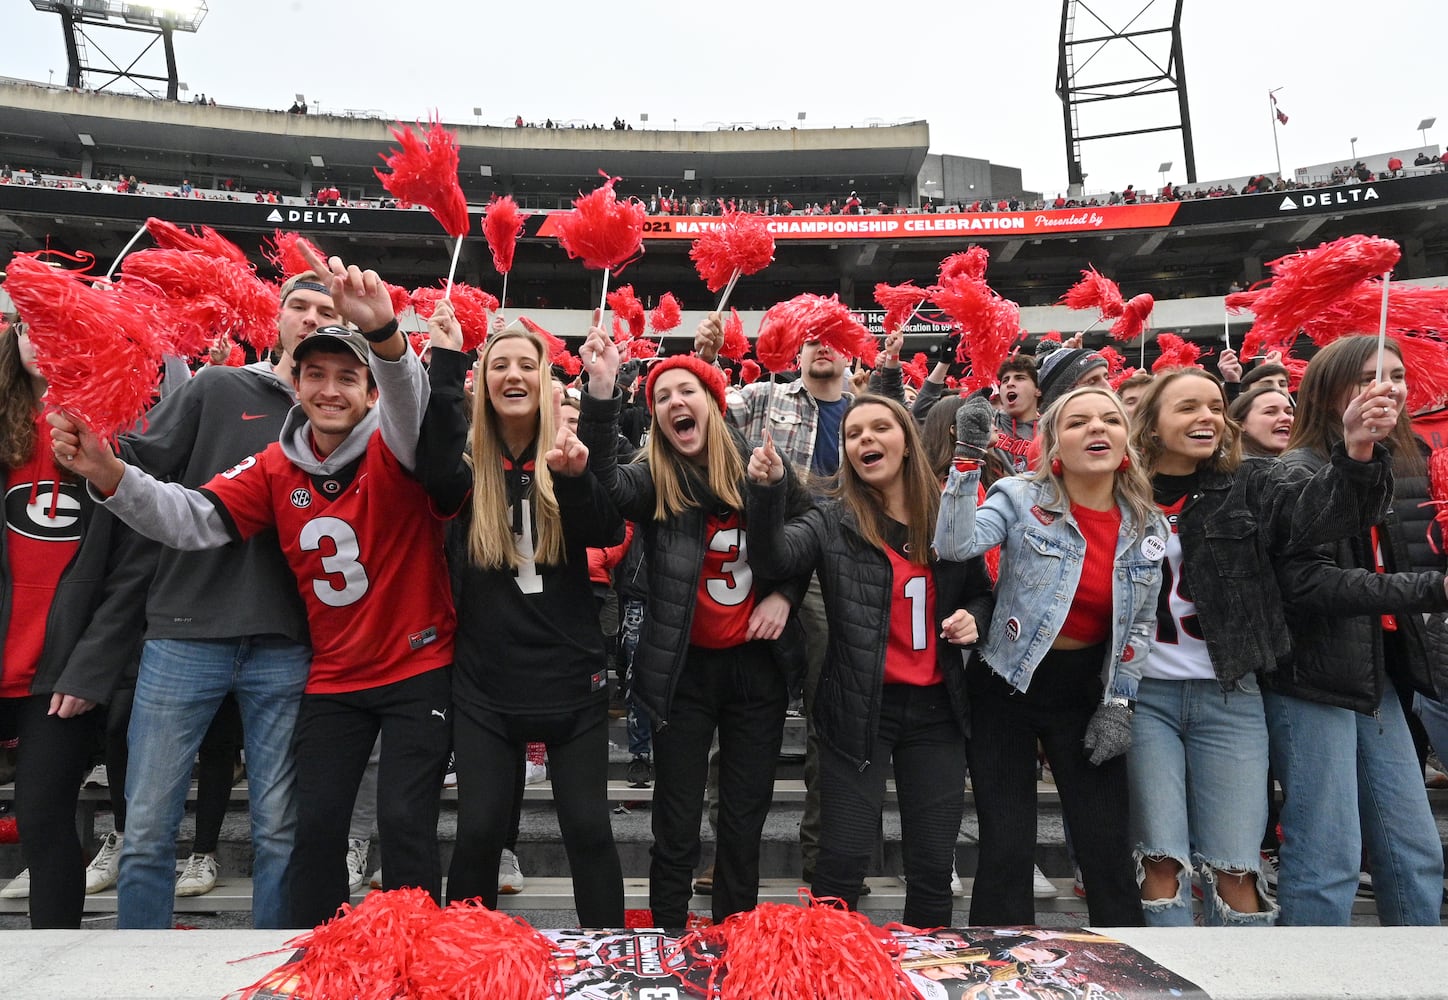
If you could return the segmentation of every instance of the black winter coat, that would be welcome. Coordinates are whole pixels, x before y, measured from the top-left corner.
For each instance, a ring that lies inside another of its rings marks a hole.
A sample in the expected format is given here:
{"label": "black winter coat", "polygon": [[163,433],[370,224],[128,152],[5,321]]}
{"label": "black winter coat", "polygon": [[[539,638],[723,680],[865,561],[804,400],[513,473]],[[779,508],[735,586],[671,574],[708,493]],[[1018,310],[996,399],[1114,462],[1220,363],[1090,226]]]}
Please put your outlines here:
{"label": "black winter coat", "polygon": [[[814,724],[820,740],[864,770],[870,763],[869,754],[877,735],[890,624],[892,572],[888,556],[859,535],[853,515],[838,502],[828,503],[786,522],[784,482],[775,486],[749,485],[747,541],[758,571],[779,575],[806,573],[817,567],[829,627],[826,654],[814,700]],[[982,637],[988,633],[994,601],[991,582],[981,557],[964,562],[934,561],[937,636],[944,618],[961,607],[972,613]],[[974,652],[939,639],[935,645],[952,706],[963,735],[968,735],[968,709],[965,679],[966,661]]]}
{"label": "black winter coat", "polygon": [[[1375,712],[1388,688],[1381,614],[1395,615],[1403,656],[1395,668],[1403,671],[1402,681],[1433,697],[1435,687],[1425,648],[1421,612],[1448,609],[1442,572],[1409,572],[1411,563],[1398,509],[1402,503],[1417,500],[1399,496],[1378,522],[1386,573],[1376,573],[1370,534],[1361,531],[1344,540],[1297,553],[1279,566],[1278,574],[1294,649],[1292,662],[1266,681],[1272,690],[1305,700],[1366,713]],[[1283,456],[1285,464],[1314,471],[1324,463],[1318,454],[1300,448]]]}
{"label": "black winter coat", "polygon": [[[1197,489],[1185,502],[1175,527],[1183,549],[1182,591],[1193,601],[1216,677],[1225,691],[1247,673],[1269,674],[1290,657],[1292,648],[1284,623],[1283,602],[1273,567],[1288,551],[1341,538],[1347,532],[1366,529],[1383,515],[1393,485],[1387,450],[1378,448],[1373,462],[1353,462],[1340,447],[1331,464],[1313,472],[1265,460],[1246,460],[1233,475],[1205,470],[1198,476]],[[1164,577],[1162,593],[1164,601],[1174,582]]]}
{"label": "black winter coat", "polygon": [[[648,580],[648,606],[633,663],[633,691],[658,727],[666,726],[679,672],[685,664],[704,553],[707,510],[700,505],[661,522],[654,519],[656,496],[651,472],[647,463],[618,464],[616,444],[621,396],[617,391],[610,401],[583,394],[578,436],[589,449],[589,467],[624,517],[638,524],[634,544],[644,543]],[[786,681],[793,690],[804,663],[803,639],[797,619],[793,614],[783,636],[774,642],[774,659],[786,675]],[[755,567],[752,553],[749,558],[758,598],[780,589],[797,609],[807,587],[807,577],[771,581]],[[788,507],[794,516],[813,506],[809,496],[790,473]],[[736,446],[747,457],[745,441],[733,428],[729,429]],[[697,496],[707,493],[707,485],[695,478],[692,484]]]}

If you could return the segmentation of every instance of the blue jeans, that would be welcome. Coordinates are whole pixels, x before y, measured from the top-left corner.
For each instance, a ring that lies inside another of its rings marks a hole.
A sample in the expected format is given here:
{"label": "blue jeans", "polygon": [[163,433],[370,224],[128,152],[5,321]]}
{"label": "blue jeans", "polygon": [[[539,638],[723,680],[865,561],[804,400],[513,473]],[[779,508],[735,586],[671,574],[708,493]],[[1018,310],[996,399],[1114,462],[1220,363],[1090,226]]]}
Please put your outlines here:
{"label": "blue jeans", "polygon": [[290,927],[287,871],[295,837],[293,732],[312,657],[310,649],[279,637],[250,637],[224,640],[152,639],[144,643],[129,729],[128,811],[118,890],[118,927],[168,929],[173,925],[176,845],[195,755],[223,697],[231,690],[239,703],[245,737],[254,854],[253,921],[256,929]]}
{"label": "blue jeans", "polygon": [[1272,766],[1284,790],[1278,895],[1282,925],[1349,925],[1364,842],[1370,858],[1378,918],[1383,925],[1438,925],[1443,888],[1443,855],[1413,744],[1399,701],[1390,686],[1373,716],[1265,691]]}
{"label": "blue jeans", "polygon": [[1258,884],[1259,912],[1244,913],[1231,909],[1216,892],[1217,872],[1260,873],[1260,840],[1267,818],[1268,737],[1261,696],[1255,676],[1247,675],[1226,693],[1215,680],[1141,679],[1128,754],[1131,830],[1139,884],[1145,877],[1143,858],[1169,858],[1181,866],[1176,897],[1142,901],[1147,926],[1192,926],[1190,877],[1194,868],[1202,874],[1204,922],[1210,926],[1243,925],[1268,926],[1275,922],[1277,908],[1266,900]]}

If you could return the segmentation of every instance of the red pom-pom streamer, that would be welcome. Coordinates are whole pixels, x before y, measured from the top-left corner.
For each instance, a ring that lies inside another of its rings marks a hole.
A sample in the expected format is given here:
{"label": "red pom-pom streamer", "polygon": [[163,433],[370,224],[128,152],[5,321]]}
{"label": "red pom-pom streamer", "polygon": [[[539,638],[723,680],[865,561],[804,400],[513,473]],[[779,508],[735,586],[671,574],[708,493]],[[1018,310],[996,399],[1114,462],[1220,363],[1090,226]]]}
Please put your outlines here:
{"label": "red pom-pom streamer", "polygon": [[403,287],[384,282],[386,286],[393,309],[394,316],[400,316],[412,306],[411,293]]}
{"label": "red pom-pom streamer", "polygon": [[759,272],[773,261],[775,240],[763,216],[735,211],[725,213],[718,223],[694,241],[689,254],[711,294],[719,292],[735,278],[736,274],[749,275]]}
{"label": "red pom-pom streamer", "polygon": [[910,361],[901,363],[902,377],[906,383],[914,386],[918,389],[924,383],[929,371],[928,357],[923,353],[917,352]]}
{"label": "red pom-pom streamer", "polygon": [[1059,344],[1062,342],[1062,336],[1059,330],[1050,330],[1041,336],[1040,342],[1051,342]]}
{"label": "red pom-pom streamer", "polygon": [[629,337],[639,337],[644,334],[646,326],[645,308],[634,292],[632,285],[623,285],[607,293],[606,300],[609,308],[615,315],[616,320],[622,319],[627,325]]}
{"label": "red pom-pom streamer", "polygon": [[743,323],[736,309],[731,306],[729,316],[723,321],[724,337],[719,352],[722,356],[736,360],[744,359],[749,354],[751,346],[743,331]]}
{"label": "red pom-pom streamer", "polygon": [[245,357],[245,353],[240,345],[233,343],[223,364],[228,367],[242,367],[246,364]]}
{"label": "red pom-pom streamer", "polygon": [[1295,393],[1298,389],[1308,366],[1308,361],[1301,359],[1284,356],[1281,363],[1288,369],[1289,391]]}
{"label": "red pom-pom streamer", "polygon": [[[462,351],[473,351],[485,341],[490,324],[489,313],[498,310],[498,300],[487,292],[462,283],[453,283],[450,302],[463,333]],[[420,288],[412,290],[410,302],[418,317],[425,322],[431,318],[438,302],[444,298],[444,291],[440,288]]]}
{"label": "red pom-pom streamer", "polygon": [[1108,376],[1108,382],[1112,390],[1119,393],[1122,384],[1136,373],[1138,369],[1134,367],[1128,367],[1115,374]]}
{"label": "red pom-pom streamer", "polygon": [[121,286],[137,297],[155,294],[157,312],[164,317],[162,337],[170,338],[165,350],[183,357],[200,357],[220,333],[251,344],[260,351],[270,350],[277,338],[276,318],[279,306],[276,288],[258,278],[251,269],[224,258],[186,250],[153,249],[136,252],[125,258]]}
{"label": "red pom-pom streamer", "polygon": [[1060,303],[1073,310],[1097,309],[1102,320],[1122,317],[1125,306],[1122,294],[1117,283],[1101,274],[1091,266],[1081,272],[1082,278],[1062,296]]}
{"label": "red pom-pom streamer", "polygon": [[283,281],[311,269],[302,253],[303,247],[311,250],[320,260],[327,261],[327,255],[306,238],[295,232],[276,230],[273,236],[264,241],[263,252],[267,259],[281,275]]}
{"label": "red pom-pom streamer", "polygon": [[1201,367],[1197,362],[1202,355],[1202,349],[1195,344],[1173,333],[1161,332],[1155,338],[1157,346],[1161,353],[1152,366],[1153,373],[1180,368]]}
{"label": "red pom-pom streamer", "polygon": [[62,410],[82,420],[100,439],[111,441],[135,424],[155,398],[163,346],[156,333],[158,321],[151,300],[91,286],[85,278],[73,272],[56,269],[31,254],[16,254],[8,266],[5,290],[26,321],[38,368],[47,381],[45,401],[50,408]]}
{"label": "red pom-pom streamer", "polygon": [[643,225],[646,214],[645,205],[632,201],[618,201],[613,185],[620,179],[605,174],[605,183],[597,189],[574,200],[574,209],[555,216],[558,241],[570,258],[580,258],[587,269],[616,271],[643,253]]}
{"label": "red pom-pom streamer", "polygon": [[939,267],[938,278],[942,282],[948,279],[966,277],[976,280],[984,280],[989,260],[989,252],[984,247],[972,244],[967,250],[950,255],[943,259]]}
{"label": "red pom-pom streamer", "polygon": [[875,926],[861,914],[813,900],[804,890],[805,906],[763,902],[750,911],[733,914],[718,924],[685,934],[665,957],[666,967],[680,957],[708,969],[706,994],[726,1000],[916,1000],[920,997],[898,964],[903,948],[890,932]]}
{"label": "red pom-pom streamer", "polygon": [[570,356],[565,340],[554,335],[526,316],[519,316],[519,321],[529,331],[542,338],[548,346],[549,355],[551,363],[563,363],[562,359]]}
{"label": "red pom-pom streamer", "polygon": [[501,274],[508,274],[512,269],[517,240],[524,227],[524,219],[512,197],[506,196],[499,198],[495,197],[486,207],[482,227],[497,271]]}
{"label": "red pom-pom streamer", "polygon": [[649,314],[649,325],[655,334],[661,334],[678,327],[682,321],[682,314],[679,302],[671,292],[665,292],[660,298],[658,304]]}
{"label": "red pom-pom streamer", "polygon": [[639,360],[658,357],[659,345],[647,338],[637,338],[628,341],[627,355],[630,360]]}
{"label": "red pom-pom streamer", "polygon": [[[1353,285],[1319,313],[1304,322],[1302,328],[1315,343],[1322,347],[1343,336],[1358,334],[1376,334],[1381,321],[1382,288],[1381,279],[1368,279]],[[1393,283],[1389,293],[1387,327],[1387,336],[1406,336],[1412,332],[1433,331],[1440,335],[1448,334],[1448,287],[1430,287]]]}
{"label": "red pom-pom streamer", "polygon": [[1406,408],[1409,413],[1438,407],[1448,400],[1448,345],[1436,340],[1412,336],[1397,336],[1395,339],[1401,349],[1408,387]]}
{"label": "red pom-pom streamer", "polygon": [[877,283],[874,290],[874,299],[886,312],[883,322],[883,330],[888,335],[898,331],[930,296],[930,289],[919,287],[909,282],[899,285],[891,285],[887,283]]}
{"label": "red pom-pom streamer", "polygon": [[1154,297],[1147,293],[1142,293],[1127,301],[1121,314],[1114,325],[1110,329],[1110,335],[1117,340],[1128,341],[1140,336],[1146,328],[1148,320],[1154,308]]}
{"label": "red pom-pom streamer", "polygon": [[1008,357],[1012,347],[1022,336],[1019,305],[998,295],[982,281],[962,275],[944,279],[932,289],[932,301],[943,310],[962,332],[956,359],[969,363],[972,372],[965,384],[971,388],[978,388],[993,384],[1000,364]]}
{"label": "red pom-pom streamer", "polygon": [[405,208],[417,203],[428,209],[452,238],[460,238],[468,234],[471,225],[465,198],[458,179],[459,152],[454,134],[435,121],[430,121],[426,136],[418,135],[409,125],[391,129],[403,149],[380,155],[391,173],[373,169],[383,186]]}
{"label": "red pom-pom streamer", "polygon": [[564,997],[564,989],[551,942],[522,920],[483,907],[457,902],[440,911],[422,928],[412,946],[413,958],[407,973],[411,990],[406,996],[424,1000],[540,1000]]}
{"label": "red pom-pom streamer", "polygon": [[1108,363],[1108,379],[1113,378],[1124,370],[1126,358],[1110,345],[1104,345],[1097,353]]}
{"label": "red pom-pom streamer", "polygon": [[752,359],[744,359],[740,365],[740,380],[742,384],[750,384],[758,380],[761,374],[761,368],[758,362]]}
{"label": "red pom-pom streamer", "polygon": [[807,292],[772,306],[762,319],[756,345],[756,355],[762,364],[774,371],[784,371],[794,366],[802,346],[806,341],[819,340],[846,358],[860,357],[868,366],[873,364],[879,348],[867,330],[835,294],[827,298]]}
{"label": "red pom-pom streamer", "polygon": [[152,217],[146,220],[146,229],[158,246],[165,249],[196,251],[211,256],[224,258],[244,267],[252,267],[249,259],[244,251],[233,242],[223,237],[209,226],[201,226],[194,232],[185,230],[167,221]]}
{"label": "red pom-pom streamer", "polygon": [[[1431,451],[1428,464],[1431,504],[1436,508],[1435,519],[1439,527],[1439,535],[1448,533],[1448,448],[1438,448]],[[1430,529],[1428,537],[1436,552],[1439,548],[1434,540],[1434,534]]]}

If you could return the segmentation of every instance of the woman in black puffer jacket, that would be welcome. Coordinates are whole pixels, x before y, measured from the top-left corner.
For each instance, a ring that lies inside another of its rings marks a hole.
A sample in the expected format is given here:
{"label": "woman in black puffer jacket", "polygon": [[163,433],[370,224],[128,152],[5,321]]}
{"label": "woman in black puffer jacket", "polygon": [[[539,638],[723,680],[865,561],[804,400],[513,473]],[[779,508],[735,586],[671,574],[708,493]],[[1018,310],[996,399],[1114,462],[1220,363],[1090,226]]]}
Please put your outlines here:
{"label": "woman in black puffer jacket", "polygon": [[865,395],[855,399],[842,418],[841,435],[845,455],[835,501],[786,522],[785,465],[769,441],[754,452],[749,466],[748,541],[757,569],[777,576],[818,571],[829,625],[827,652],[815,700],[815,722],[821,742],[821,838],[813,888],[820,897],[837,897],[853,908],[877,838],[888,760],[892,762],[900,801],[907,892],[903,920],[920,928],[949,925],[952,912],[950,881],[963,802],[967,716],[964,651],[988,627],[993,598],[982,558],[956,563],[935,559],[930,546],[941,495],[908,412],[884,397]]}

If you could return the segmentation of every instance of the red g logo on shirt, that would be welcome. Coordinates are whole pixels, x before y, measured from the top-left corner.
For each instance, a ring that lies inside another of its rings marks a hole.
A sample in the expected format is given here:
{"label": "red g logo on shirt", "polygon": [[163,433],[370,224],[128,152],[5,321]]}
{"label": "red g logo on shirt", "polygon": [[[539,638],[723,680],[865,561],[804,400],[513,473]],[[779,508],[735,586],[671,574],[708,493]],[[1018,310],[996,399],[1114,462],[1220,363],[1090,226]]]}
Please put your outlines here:
{"label": "red g logo on shirt", "polygon": [[24,537],[47,542],[77,542],[81,539],[79,486],[61,481],[57,492],[55,482],[43,481],[37,484],[24,484],[13,487],[6,493],[4,506],[5,522],[9,529]]}

